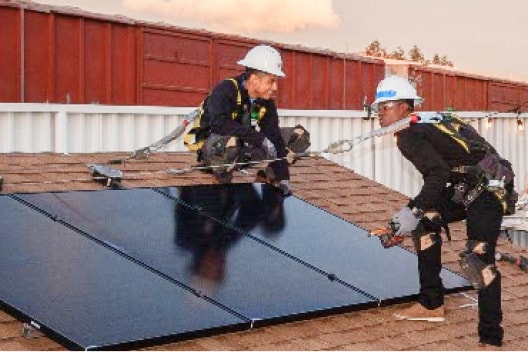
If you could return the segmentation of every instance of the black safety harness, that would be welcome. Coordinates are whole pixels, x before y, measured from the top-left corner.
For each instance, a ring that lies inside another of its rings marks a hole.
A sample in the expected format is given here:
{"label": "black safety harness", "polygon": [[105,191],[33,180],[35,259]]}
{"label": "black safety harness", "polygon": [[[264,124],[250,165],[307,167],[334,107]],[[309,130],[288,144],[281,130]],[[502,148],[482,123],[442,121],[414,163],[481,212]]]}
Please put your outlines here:
{"label": "black safety harness", "polygon": [[508,201],[509,193],[505,187],[514,180],[515,175],[508,162],[502,158],[496,152],[487,142],[481,142],[473,141],[461,133],[461,127],[470,128],[470,126],[452,112],[433,113],[429,112],[419,112],[411,114],[411,123],[429,123],[443,133],[447,135],[466,151],[469,154],[475,151],[484,152],[484,158],[474,165],[459,165],[452,167],[451,172],[464,175],[459,182],[453,185],[455,193],[452,199],[466,208],[485,190],[489,191],[494,194],[501,204],[504,214],[513,211]]}

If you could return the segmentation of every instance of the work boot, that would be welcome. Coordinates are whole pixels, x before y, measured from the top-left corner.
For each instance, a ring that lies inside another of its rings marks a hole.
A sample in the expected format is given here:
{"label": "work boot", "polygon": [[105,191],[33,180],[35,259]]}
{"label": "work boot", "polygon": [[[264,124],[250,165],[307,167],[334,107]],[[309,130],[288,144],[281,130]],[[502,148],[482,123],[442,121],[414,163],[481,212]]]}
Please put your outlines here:
{"label": "work boot", "polygon": [[481,339],[480,342],[478,344],[479,350],[486,351],[496,351],[501,350],[502,342],[483,342]]}
{"label": "work boot", "polygon": [[274,187],[274,189],[278,191],[285,197],[292,195],[292,191],[290,189],[288,180],[275,181],[269,174],[273,172],[267,172],[263,170],[259,170],[256,175],[256,177],[255,181],[257,182],[269,184],[270,186]]}
{"label": "work boot", "polygon": [[258,170],[256,176],[255,182],[265,183],[269,183],[268,184],[271,182],[268,176],[264,170]]}
{"label": "work boot", "polygon": [[408,308],[398,313],[393,313],[394,317],[398,320],[422,321],[435,322],[444,322],[444,308],[445,307],[441,306],[435,309],[428,309],[419,303],[416,303]]}

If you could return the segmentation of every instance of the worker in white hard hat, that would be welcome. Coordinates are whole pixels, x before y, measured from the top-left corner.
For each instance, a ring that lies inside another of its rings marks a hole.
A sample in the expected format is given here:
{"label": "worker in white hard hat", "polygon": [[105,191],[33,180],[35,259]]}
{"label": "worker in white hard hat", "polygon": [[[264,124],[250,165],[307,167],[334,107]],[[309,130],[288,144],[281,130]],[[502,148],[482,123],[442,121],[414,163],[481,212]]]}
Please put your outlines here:
{"label": "worker in white hard hat", "polygon": [[[414,107],[420,105],[424,99],[418,96],[415,88],[411,85],[407,79],[399,76],[390,76],[380,82],[377,88],[375,100],[372,105],[372,107],[375,111],[382,112],[378,114],[381,127],[385,127],[405,117],[414,110]],[[385,114],[384,112],[396,106],[401,107],[403,112],[400,114]]]}
{"label": "worker in white hard hat", "polygon": [[447,224],[466,219],[467,231],[466,249],[460,254],[461,269],[478,291],[478,332],[479,342],[484,345],[502,346],[503,337],[501,299],[501,276],[495,265],[495,250],[503,215],[512,211],[515,207],[514,175],[510,163],[499,156],[496,150],[469,125],[452,113],[438,113],[439,119],[420,121],[420,113],[414,113],[414,107],[424,102],[406,78],[391,76],[379,82],[373,107],[378,113],[380,125],[386,127],[413,114],[410,125],[396,133],[398,148],[423,176],[423,185],[419,193],[388,221],[397,236],[411,235],[417,253],[420,290],[417,303],[395,314],[396,319],[403,320],[438,322],[444,321],[444,289],[441,277],[441,230],[445,229],[449,235]]}
{"label": "worker in white hard hat", "polygon": [[[290,193],[288,182],[290,176],[286,158],[288,151],[303,152],[309,147],[309,133],[301,126],[293,127],[286,130],[279,127],[279,119],[276,106],[272,97],[278,90],[278,79],[285,76],[282,67],[282,59],[280,53],[273,47],[266,45],[258,45],[247,52],[237,63],[245,68],[245,72],[235,77],[223,80],[214,88],[203,104],[203,112],[200,118],[199,129],[193,131],[196,143],[187,146],[198,151],[198,160],[203,162],[205,166],[211,166],[252,161],[282,159],[271,162],[258,173],[259,181],[267,182],[275,186],[286,194]],[[228,183],[232,181],[233,170],[227,167],[212,168],[215,179],[220,183]]]}

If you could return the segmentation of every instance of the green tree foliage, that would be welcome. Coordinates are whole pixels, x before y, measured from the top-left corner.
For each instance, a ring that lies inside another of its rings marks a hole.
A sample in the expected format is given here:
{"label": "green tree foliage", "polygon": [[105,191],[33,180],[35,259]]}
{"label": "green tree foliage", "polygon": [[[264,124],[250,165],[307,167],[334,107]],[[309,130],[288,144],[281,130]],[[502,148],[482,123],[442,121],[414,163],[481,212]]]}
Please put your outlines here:
{"label": "green tree foliage", "polygon": [[386,52],[385,48],[382,48],[380,43],[378,40],[374,40],[365,50],[366,51],[366,55],[370,56],[379,57],[386,57]]}
{"label": "green tree foliage", "polygon": [[[365,50],[365,54],[369,56],[385,58],[399,60],[407,60],[404,49],[400,46],[395,50],[389,53],[381,44],[378,40],[375,40],[367,46]],[[408,51],[409,58],[408,60],[420,63],[426,65],[432,64],[444,66],[448,66],[453,67],[454,65],[452,61],[447,58],[447,56],[441,56],[438,54],[436,52],[431,60],[426,59],[420,48],[416,44]]]}
{"label": "green tree foliage", "polygon": [[451,62],[453,61],[448,60],[447,56],[443,56],[440,61],[440,65],[444,66],[448,66],[452,67],[455,65]]}
{"label": "green tree foliage", "polygon": [[388,56],[390,59],[401,60],[406,60],[405,53],[401,46],[399,46],[399,47],[388,55]]}
{"label": "green tree foliage", "polygon": [[419,62],[421,63],[425,61],[425,58],[420,48],[419,49],[417,45],[414,45],[412,49],[409,52],[410,61]]}

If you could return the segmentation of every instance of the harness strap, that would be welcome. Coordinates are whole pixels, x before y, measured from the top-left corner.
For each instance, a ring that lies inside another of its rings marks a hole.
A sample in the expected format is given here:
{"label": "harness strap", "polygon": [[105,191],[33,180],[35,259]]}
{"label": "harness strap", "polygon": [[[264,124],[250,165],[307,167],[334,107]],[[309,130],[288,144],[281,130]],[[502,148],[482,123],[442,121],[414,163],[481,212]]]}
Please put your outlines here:
{"label": "harness strap", "polygon": [[[206,100],[200,104],[199,112],[199,116],[194,120],[192,128],[189,131],[184,137],[184,144],[190,151],[194,151],[199,152],[204,144],[205,139],[203,133],[204,129],[201,128],[201,119],[204,113],[204,104]],[[237,82],[236,78],[230,78],[225,80],[231,81],[234,85],[237,91],[237,95],[236,100],[237,108],[233,112],[231,116],[233,120],[237,119],[242,106],[242,95]]]}
{"label": "harness strap", "polygon": [[236,100],[237,108],[232,114],[231,118],[234,120],[238,117],[238,112],[239,112],[242,105],[242,97],[241,92],[239,88],[237,80],[234,78],[233,78],[226,79],[230,81],[234,84],[234,85],[237,91],[237,96]]}

